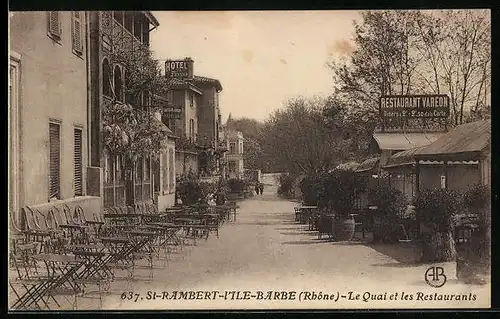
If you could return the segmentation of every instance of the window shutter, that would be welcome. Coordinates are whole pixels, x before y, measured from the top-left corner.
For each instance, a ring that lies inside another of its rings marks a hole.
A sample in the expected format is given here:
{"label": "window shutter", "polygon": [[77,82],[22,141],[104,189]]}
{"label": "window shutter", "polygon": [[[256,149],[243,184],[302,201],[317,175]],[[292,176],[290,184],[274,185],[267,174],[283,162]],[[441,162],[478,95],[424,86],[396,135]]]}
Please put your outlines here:
{"label": "window shutter", "polygon": [[168,161],[169,169],[169,184],[170,188],[169,189],[169,193],[173,193],[175,189],[175,167],[174,154],[174,150],[170,148],[168,151],[169,157],[169,163]]}
{"label": "window shutter", "polygon": [[83,171],[82,166],[82,130],[78,129],[74,129],[74,196],[83,196],[83,179],[82,175]]}
{"label": "window shutter", "polygon": [[60,39],[61,37],[61,29],[60,12],[58,11],[51,11],[47,14],[49,15],[48,20],[48,30],[51,35],[56,37]]}
{"label": "window shutter", "polygon": [[55,123],[49,123],[49,150],[50,154],[49,159],[49,198],[60,198],[60,125]]}
{"label": "window shutter", "polygon": [[79,11],[73,11],[72,27],[73,35],[72,42],[73,48],[76,52],[81,53],[82,53],[83,47],[82,40],[81,19],[81,15]]}

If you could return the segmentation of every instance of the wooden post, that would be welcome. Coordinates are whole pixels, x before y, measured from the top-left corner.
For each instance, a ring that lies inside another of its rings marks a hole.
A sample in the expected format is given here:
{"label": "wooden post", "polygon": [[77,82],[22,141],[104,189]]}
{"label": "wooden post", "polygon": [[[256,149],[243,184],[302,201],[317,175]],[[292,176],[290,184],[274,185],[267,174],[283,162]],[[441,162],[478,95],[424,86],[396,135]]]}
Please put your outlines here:
{"label": "wooden post", "polygon": [[417,158],[415,165],[415,180],[416,188],[415,195],[417,196],[419,195],[420,187],[420,168],[418,159]]}

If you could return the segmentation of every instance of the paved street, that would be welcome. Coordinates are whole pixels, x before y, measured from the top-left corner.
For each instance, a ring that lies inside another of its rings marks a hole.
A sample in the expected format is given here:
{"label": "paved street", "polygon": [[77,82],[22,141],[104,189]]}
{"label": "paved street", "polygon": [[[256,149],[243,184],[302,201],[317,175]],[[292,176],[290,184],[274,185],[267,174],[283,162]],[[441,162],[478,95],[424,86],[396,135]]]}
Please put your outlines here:
{"label": "paved street", "polygon": [[[241,202],[237,221],[223,226],[218,240],[213,234],[207,241],[201,240],[197,246],[186,247],[189,252],[178,254],[167,268],[155,270],[154,281],[135,281],[132,289],[127,289],[125,284],[113,283],[113,294],[106,297],[104,309],[171,309],[258,308],[346,308],[365,307],[376,308],[445,306],[480,307],[489,305],[489,287],[467,286],[453,281],[453,265],[444,265],[449,280],[443,288],[432,288],[423,281],[424,274],[429,265],[406,265],[386,255],[382,251],[396,252],[406,248],[385,246],[371,247],[360,242],[338,243],[317,240],[316,234],[293,222],[293,202],[276,199],[275,188],[268,186],[264,194]],[[429,293],[477,294],[477,300],[473,302],[446,301],[441,302],[425,301],[367,301],[356,301],[340,298],[337,302],[323,300],[319,301],[225,300],[221,297],[214,300],[160,300],[146,300],[147,291],[158,293],[189,290],[198,291],[241,291],[248,290],[253,293],[282,290],[299,292],[304,291],[347,294],[352,291],[362,294],[368,292],[372,295],[387,293],[387,300],[392,293],[413,294],[415,299],[418,292]],[[140,295],[137,301],[121,300],[120,293],[131,290]]]}

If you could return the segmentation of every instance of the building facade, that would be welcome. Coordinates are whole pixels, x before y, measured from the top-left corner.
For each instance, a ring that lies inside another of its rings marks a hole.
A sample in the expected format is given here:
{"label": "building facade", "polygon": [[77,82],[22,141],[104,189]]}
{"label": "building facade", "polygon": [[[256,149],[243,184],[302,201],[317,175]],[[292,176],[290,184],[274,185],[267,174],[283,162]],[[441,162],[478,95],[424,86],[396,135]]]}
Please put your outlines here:
{"label": "building facade", "polygon": [[[124,63],[117,59],[113,59],[113,55],[120,51],[131,54],[143,48],[149,48],[149,33],[159,26],[158,20],[148,11],[93,11],[89,14],[90,84],[90,127],[90,161],[93,180],[91,192],[102,196],[104,207],[132,205],[141,202],[160,201],[159,196],[173,197],[174,190],[169,187],[165,190],[162,181],[164,175],[175,175],[174,156],[170,156],[169,149],[157,159],[152,156],[145,156],[135,159],[134,163],[130,162],[122,155],[110,155],[104,146],[103,135],[103,109],[111,103],[115,103],[146,108],[154,103],[166,103],[166,99],[151,96],[151,92],[143,91],[136,98],[125,92],[125,86],[132,76],[128,74]],[[131,176],[126,174],[125,167],[134,166]],[[167,144],[171,146],[173,141],[168,140]],[[158,118],[159,127],[163,126]],[[168,173],[163,173],[166,168]]]}
{"label": "building facade", "polygon": [[88,191],[89,141],[88,111],[89,105],[88,87],[89,81],[88,72],[89,52],[86,40],[88,35],[87,22],[89,17],[87,13],[82,11],[61,11],[39,12],[10,12],[9,23],[10,30],[9,109],[9,208],[16,220],[20,220],[19,210],[26,205],[43,211],[65,204],[69,206],[79,205],[88,211],[100,211],[101,199]]}
{"label": "building facade", "polygon": [[206,77],[198,76],[193,76],[193,83],[202,89],[203,93],[200,106],[198,109],[198,143],[202,148],[199,158],[199,168],[201,175],[205,175],[220,174],[220,162],[223,152],[220,148],[220,137],[221,117],[219,101],[219,95],[222,90],[222,86],[218,80]]}
{"label": "building facade", "polygon": [[221,138],[225,144],[225,147],[228,151],[224,153],[223,157],[224,167],[224,174],[225,178],[238,178],[242,179],[245,175],[244,162],[244,138],[242,133],[238,131],[231,130],[227,130],[222,132],[223,134]]}
{"label": "building facade", "polygon": [[170,79],[170,85],[171,89],[168,93],[169,106],[180,110],[180,114],[176,117],[175,114],[164,113],[164,122],[173,132],[179,138],[176,150],[176,159],[175,163],[176,173],[180,175],[190,172],[198,175],[198,155],[200,149],[197,144],[198,142],[198,108],[200,107],[202,95],[202,90],[189,82],[176,79]]}
{"label": "building facade", "polygon": [[165,66],[165,75],[170,81],[172,88],[169,99],[174,102],[173,108],[181,108],[181,117],[175,121],[169,120],[170,126],[180,138],[177,147],[179,148],[176,166],[178,174],[190,172],[195,173],[201,177],[206,177],[221,174],[220,161],[223,152],[220,146],[219,132],[221,128],[221,118],[219,100],[219,95],[222,90],[220,82],[216,79],[200,76],[194,74],[194,62],[190,57],[180,60],[167,60]]}

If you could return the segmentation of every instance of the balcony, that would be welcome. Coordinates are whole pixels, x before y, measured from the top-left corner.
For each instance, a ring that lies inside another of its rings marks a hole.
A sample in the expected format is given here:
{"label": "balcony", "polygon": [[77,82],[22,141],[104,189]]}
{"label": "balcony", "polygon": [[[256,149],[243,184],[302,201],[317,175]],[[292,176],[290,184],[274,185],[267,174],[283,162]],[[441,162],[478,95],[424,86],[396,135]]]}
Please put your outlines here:
{"label": "balcony", "polygon": [[[131,22],[127,23],[122,18],[122,23],[119,23],[113,15],[113,11],[104,11],[101,16],[102,22],[102,28],[101,28],[103,44],[103,48],[109,51],[119,48],[126,50],[137,50],[138,48],[149,47],[149,26],[147,17],[142,13],[134,12],[126,13],[132,16]],[[135,28],[139,28],[139,31],[135,31]],[[133,20],[137,18],[137,22]]]}

